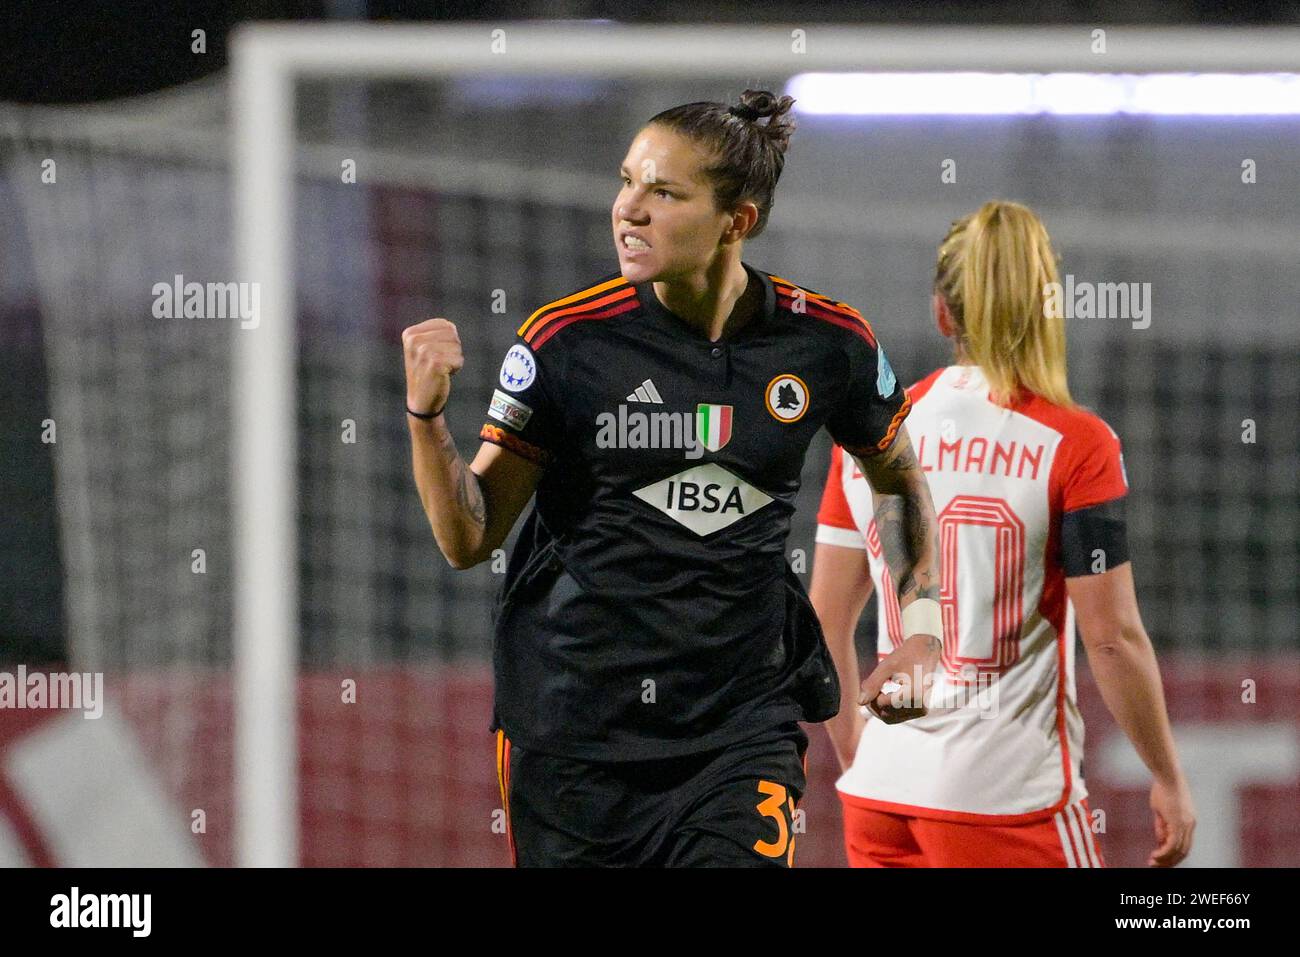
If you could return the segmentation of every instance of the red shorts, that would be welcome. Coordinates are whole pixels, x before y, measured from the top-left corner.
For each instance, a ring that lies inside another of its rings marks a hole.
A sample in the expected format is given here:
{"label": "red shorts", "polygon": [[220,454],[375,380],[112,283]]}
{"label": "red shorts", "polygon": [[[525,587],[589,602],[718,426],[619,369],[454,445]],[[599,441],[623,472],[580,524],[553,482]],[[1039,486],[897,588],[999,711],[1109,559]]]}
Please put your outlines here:
{"label": "red shorts", "polygon": [[1009,826],[957,823],[902,815],[866,808],[850,802],[841,794],[847,855],[852,867],[1105,867],[1100,849],[1088,824],[1090,816],[1085,798],[1040,821]]}

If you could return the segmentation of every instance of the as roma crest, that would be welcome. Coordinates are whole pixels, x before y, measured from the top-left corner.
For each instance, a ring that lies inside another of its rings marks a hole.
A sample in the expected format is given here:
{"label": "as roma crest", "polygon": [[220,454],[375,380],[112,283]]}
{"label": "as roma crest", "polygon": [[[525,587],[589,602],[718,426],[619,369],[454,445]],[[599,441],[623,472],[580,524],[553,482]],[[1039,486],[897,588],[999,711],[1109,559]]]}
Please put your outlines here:
{"label": "as roma crest", "polygon": [[792,374],[783,374],[775,377],[767,386],[765,397],[766,408],[773,417],[784,423],[792,423],[798,421],[806,412],[809,402],[809,390],[802,379]]}

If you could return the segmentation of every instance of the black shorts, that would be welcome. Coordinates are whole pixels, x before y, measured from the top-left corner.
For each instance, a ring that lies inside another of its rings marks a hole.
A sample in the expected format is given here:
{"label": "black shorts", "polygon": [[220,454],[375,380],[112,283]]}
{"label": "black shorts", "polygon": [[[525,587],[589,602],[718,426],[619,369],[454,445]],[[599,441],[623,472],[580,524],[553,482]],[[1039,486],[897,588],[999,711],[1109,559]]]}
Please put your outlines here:
{"label": "black shorts", "polygon": [[498,731],[498,771],[512,856],[516,866],[792,867],[796,836],[804,828],[796,806],[805,791],[807,736],[795,722],[716,751],[674,758],[629,762],[591,762],[537,753],[515,747]]}

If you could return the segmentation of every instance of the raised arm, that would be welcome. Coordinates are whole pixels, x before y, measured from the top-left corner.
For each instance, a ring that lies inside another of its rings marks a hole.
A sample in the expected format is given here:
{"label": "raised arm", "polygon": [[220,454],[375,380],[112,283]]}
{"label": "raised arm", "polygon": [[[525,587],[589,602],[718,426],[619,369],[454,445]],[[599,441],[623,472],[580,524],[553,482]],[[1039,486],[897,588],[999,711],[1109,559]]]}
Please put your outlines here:
{"label": "raised arm", "polygon": [[[936,515],[929,488],[905,427],[901,427],[892,445],[880,455],[854,458],[873,490],[874,516],[886,564],[897,589],[905,643],[880,663],[863,684],[861,702],[890,724],[925,715],[924,688],[914,688],[916,675],[928,676],[938,664],[943,640],[939,603],[940,569]],[[891,680],[902,686],[902,690],[890,695],[880,689]]]}
{"label": "raised arm", "polygon": [[[490,442],[482,444],[471,467],[459,454],[442,413],[429,420],[408,414],[414,476],[422,504],[440,550],[453,567],[464,570],[488,558],[504,541],[533,494],[542,473],[542,467]],[[402,336],[407,384],[407,411],[425,414],[441,412],[449,399],[451,377],[463,366],[464,359],[455,325],[445,319],[435,318],[404,329]]]}

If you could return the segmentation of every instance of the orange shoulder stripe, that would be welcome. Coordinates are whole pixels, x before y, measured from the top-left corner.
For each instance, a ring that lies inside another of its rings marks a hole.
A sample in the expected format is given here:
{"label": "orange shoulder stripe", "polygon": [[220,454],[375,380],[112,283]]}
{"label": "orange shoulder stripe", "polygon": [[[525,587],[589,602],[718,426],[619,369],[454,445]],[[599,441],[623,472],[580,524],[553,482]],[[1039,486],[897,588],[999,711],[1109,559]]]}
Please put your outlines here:
{"label": "orange shoulder stripe", "polygon": [[795,290],[801,291],[812,300],[812,304],[831,313],[842,317],[863,327],[870,337],[873,345],[875,341],[874,331],[869,322],[860,312],[844,303],[833,302],[825,297],[809,292],[801,287],[793,286],[773,285],[777,292],[793,298]]}
{"label": "orange shoulder stripe", "polygon": [[522,335],[531,346],[539,337],[543,330],[557,319],[597,312],[604,306],[634,298],[636,294],[635,288],[631,286],[627,287],[597,299],[549,312],[532,323],[527,332]]}
{"label": "orange shoulder stripe", "polygon": [[858,319],[864,319],[859,311],[844,302],[835,301],[824,295],[812,292],[789,281],[773,276],[773,281],[787,288],[792,292],[797,290],[826,308],[841,312]]}
{"label": "orange shoulder stripe", "polygon": [[[771,276],[772,281],[788,287],[791,289],[797,289],[802,291],[809,297],[831,304],[833,301],[827,296],[813,292],[802,287],[798,284],[792,281],[776,276]],[[845,305],[842,302],[838,305]]]}
{"label": "orange shoulder stripe", "polygon": [[616,288],[621,285],[627,285],[627,281],[620,276],[550,303],[536,310],[520,327],[517,334],[522,336],[532,323],[541,316],[551,310],[575,303],[590,296],[597,295]]}

